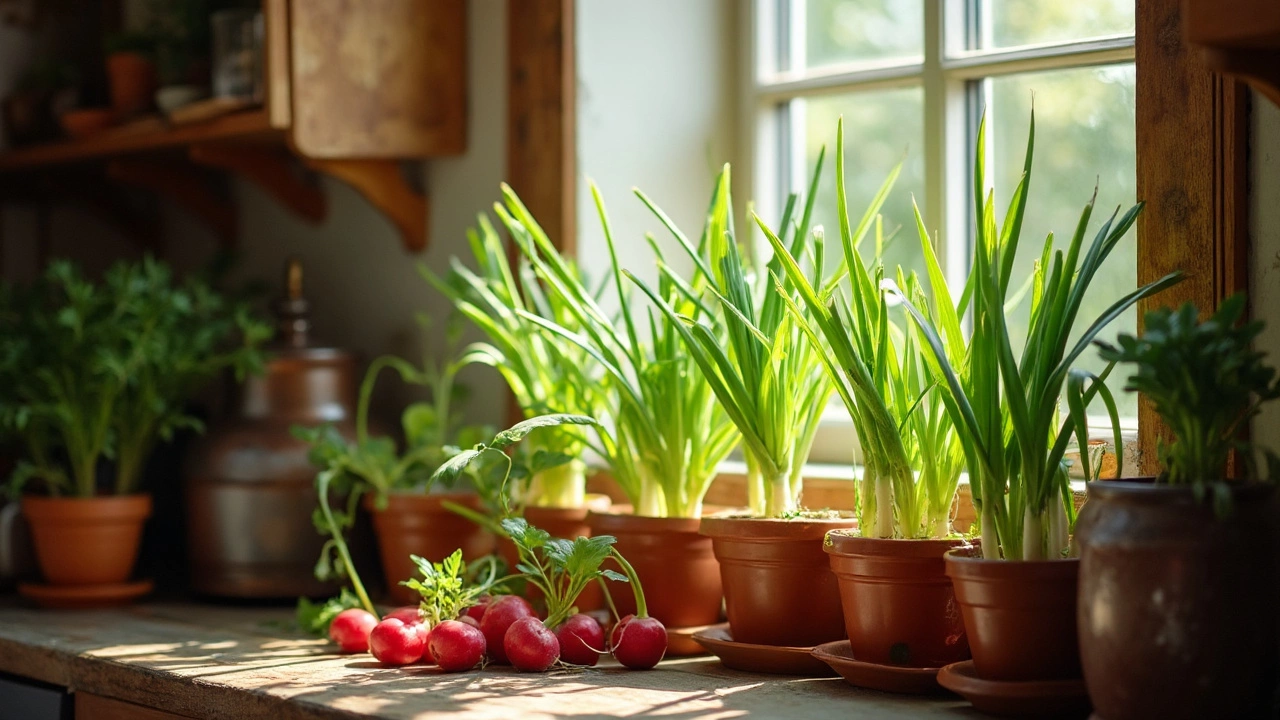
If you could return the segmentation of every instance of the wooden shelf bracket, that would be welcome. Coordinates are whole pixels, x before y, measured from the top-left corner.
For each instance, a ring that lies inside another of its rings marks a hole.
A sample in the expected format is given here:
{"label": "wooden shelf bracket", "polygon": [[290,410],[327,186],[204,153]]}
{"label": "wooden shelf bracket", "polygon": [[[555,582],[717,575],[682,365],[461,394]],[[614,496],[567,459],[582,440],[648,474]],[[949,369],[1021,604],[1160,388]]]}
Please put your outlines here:
{"label": "wooden shelf bracket", "polygon": [[413,252],[423,252],[428,246],[429,199],[409,185],[401,170],[399,161],[390,159],[325,159],[303,158],[304,163],[312,169],[343,181],[354,188],[391,221],[399,232],[406,250]]}
{"label": "wooden shelf bracket", "polygon": [[213,192],[204,176],[188,164],[120,158],[109,162],[106,169],[107,177],[118,182],[146,189],[169,199],[204,222],[215,234],[224,246],[232,247],[236,244],[238,229],[236,210],[228,200]]}
{"label": "wooden shelf bracket", "polygon": [[320,224],[327,216],[327,204],[321,189],[306,181],[296,170],[291,160],[291,155],[283,148],[257,147],[207,144],[203,145],[193,145],[189,150],[189,156],[194,163],[227,171],[242,177],[258,186],[287,208],[311,224]]}

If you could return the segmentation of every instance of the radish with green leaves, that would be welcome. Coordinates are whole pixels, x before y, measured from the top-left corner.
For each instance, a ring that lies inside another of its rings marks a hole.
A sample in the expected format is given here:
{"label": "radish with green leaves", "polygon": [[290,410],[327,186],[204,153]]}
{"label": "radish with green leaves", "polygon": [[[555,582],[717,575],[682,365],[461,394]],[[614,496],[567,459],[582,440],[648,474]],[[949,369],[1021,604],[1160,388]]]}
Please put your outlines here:
{"label": "radish with green leaves", "polygon": [[616,550],[611,549],[611,555],[626,573],[625,577],[632,586],[635,597],[637,612],[621,618],[613,628],[610,637],[611,652],[619,663],[631,669],[650,669],[658,664],[665,655],[668,645],[667,629],[660,620],[649,616],[643,590],[639,578],[631,564]]}
{"label": "radish with green leaves", "polygon": [[369,651],[377,660],[385,665],[394,666],[406,665],[417,662],[422,659],[426,651],[430,629],[422,622],[406,622],[396,617],[388,617],[373,627],[368,639]]}
{"label": "radish with green leaves", "polygon": [[343,611],[334,617],[329,627],[329,636],[332,641],[339,645],[342,651],[348,653],[360,653],[368,651],[370,634],[378,622],[377,617],[371,613],[359,608],[352,608]]}
{"label": "radish with green leaves", "polygon": [[496,664],[509,664],[509,660],[505,651],[504,640],[507,631],[518,621],[528,617],[536,617],[532,607],[524,598],[517,596],[503,596],[490,603],[480,621],[480,629],[484,635],[488,648],[490,659]]}
{"label": "radish with green leaves", "polygon": [[444,672],[458,672],[468,670],[480,663],[486,653],[487,645],[484,634],[475,625],[461,621],[447,620],[438,625],[431,631],[428,643],[428,654]]}
{"label": "radish with green leaves", "polygon": [[[417,611],[423,628],[431,634],[422,638],[422,651],[418,656],[437,661],[435,648],[442,646],[451,659],[469,657],[469,650],[446,647],[455,639],[466,644],[469,649],[475,639],[449,632],[438,642],[435,637],[436,630],[445,623],[465,615],[466,610],[476,605],[480,598],[486,598],[499,581],[496,566],[492,559],[487,560],[481,570],[482,577],[474,582],[468,579],[467,564],[462,557],[462,550],[458,549],[442,561],[434,563],[417,556],[410,556],[423,578],[407,580],[401,584],[418,592],[422,599]],[[407,648],[404,655],[391,655],[398,660],[413,651]],[[407,608],[400,608],[394,613],[403,617]],[[397,664],[379,657],[375,652],[375,657],[389,664]],[[386,633],[400,633],[399,629],[393,628]],[[383,624],[397,621],[389,617]]]}

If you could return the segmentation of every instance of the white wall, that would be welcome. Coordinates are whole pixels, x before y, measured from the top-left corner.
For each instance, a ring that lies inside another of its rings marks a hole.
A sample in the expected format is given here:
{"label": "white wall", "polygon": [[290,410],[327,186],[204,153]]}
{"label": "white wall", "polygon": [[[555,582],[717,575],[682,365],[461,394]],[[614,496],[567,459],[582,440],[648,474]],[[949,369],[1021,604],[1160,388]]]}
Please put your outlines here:
{"label": "white wall", "polygon": [[[577,208],[579,251],[584,268],[595,279],[608,270],[608,260],[600,223],[586,179],[594,179],[603,194],[623,266],[650,281],[657,275],[644,232],[654,232],[672,264],[683,272],[689,265],[668,232],[632,193],[633,186],[643,189],[695,242],[700,232],[715,176],[725,162],[733,162],[737,136],[737,53],[738,13],[746,4],[733,0],[577,0],[578,128],[578,165],[581,173]],[[738,203],[746,202],[746,188],[739,185]]]}
{"label": "white wall", "polygon": [[[1253,99],[1250,170],[1250,202],[1252,253],[1250,285],[1253,317],[1264,320],[1267,325],[1258,343],[1259,349],[1268,353],[1268,360],[1273,366],[1280,367],[1280,201],[1280,139],[1280,108],[1255,92]],[[1254,439],[1280,453],[1280,400],[1268,406],[1254,424]]]}

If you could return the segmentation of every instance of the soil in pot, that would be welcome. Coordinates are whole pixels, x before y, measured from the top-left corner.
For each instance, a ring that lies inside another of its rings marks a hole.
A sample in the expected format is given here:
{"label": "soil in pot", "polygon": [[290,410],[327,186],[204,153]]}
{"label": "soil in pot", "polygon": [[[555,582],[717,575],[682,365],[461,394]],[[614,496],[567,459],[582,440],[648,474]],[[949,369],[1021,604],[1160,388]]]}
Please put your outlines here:
{"label": "soil in pot", "polygon": [[[656,518],[625,514],[629,507],[621,505],[612,512],[592,512],[587,516],[592,535],[612,535],[617,538],[616,548],[633,566],[642,581],[649,613],[663,622],[669,630],[710,625],[719,622],[722,600],[721,577],[710,538],[699,534],[700,519],[694,518]],[[609,582],[610,593],[619,613],[624,616],[635,611],[634,593],[626,583]],[[612,561],[607,561],[605,566],[621,571]]]}
{"label": "soil in pot", "polygon": [[791,520],[738,517],[704,517],[699,531],[710,539],[719,565],[727,615],[732,634],[736,642],[764,645],[808,647],[843,639],[845,632],[839,587],[823,549],[823,539],[828,531],[856,526],[855,518],[799,518]]}
{"label": "soil in pot", "polygon": [[144,523],[153,510],[150,494],[85,498],[62,498],[27,497],[22,500],[22,511],[31,529],[39,566],[46,581],[54,585],[98,585],[122,583],[131,575],[138,553]]}
{"label": "soil in pot", "polygon": [[838,580],[845,628],[850,639],[853,656],[861,661],[886,665],[933,668],[968,659],[970,654],[964,621],[943,558],[950,549],[969,547],[969,542],[963,539],[917,540],[865,538],[841,532],[829,534],[825,548],[832,570]]}
{"label": "soil in pot", "polygon": [[110,92],[111,104],[117,120],[122,120],[146,111],[150,108],[158,82],[155,66],[153,62],[143,54],[135,52],[116,52],[107,56],[107,72]]}
{"label": "soil in pot", "polygon": [[1109,720],[1264,717],[1277,680],[1276,552],[1277,518],[1272,487],[1257,485],[1232,487],[1232,513],[1219,519],[1209,501],[1197,502],[1191,488],[1156,485],[1149,482],[1103,482],[1089,484],[1089,496],[1076,527],[1081,554],[1079,637],[1085,680],[1098,715]]}
{"label": "soil in pot", "polygon": [[[611,504],[608,495],[588,495],[584,506],[579,508],[565,508],[528,506],[524,510],[523,516],[530,525],[545,530],[554,538],[573,539],[579,537],[591,537],[591,531],[587,521],[587,515],[592,510],[606,511]],[[585,612],[605,608],[603,593],[598,583],[592,582],[585,587],[576,604],[580,611]],[[497,540],[498,555],[506,562],[508,568],[515,568],[518,561],[518,555],[514,544],[504,537]],[[536,600],[542,594],[535,588],[529,587],[530,600]]]}
{"label": "soil in pot", "polygon": [[1079,559],[1020,561],[981,558],[976,548],[949,551],[945,556],[947,575],[951,577],[956,597],[961,609],[976,672],[983,680],[1018,681],[1069,679],[1081,677],[1080,660],[1076,636],[1076,602]]}
{"label": "soil in pot", "polygon": [[447,501],[482,512],[479,496],[469,493],[388,493],[386,509],[377,509],[374,494],[365,495],[364,504],[371,512],[389,595],[394,604],[403,605],[417,603],[418,593],[400,585],[401,581],[417,576],[417,570],[409,555],[415,555],[438,562],[461,547],[465,561],[470,561],[494,552],[495,542],[492,534],[444,507],[443,503]]}

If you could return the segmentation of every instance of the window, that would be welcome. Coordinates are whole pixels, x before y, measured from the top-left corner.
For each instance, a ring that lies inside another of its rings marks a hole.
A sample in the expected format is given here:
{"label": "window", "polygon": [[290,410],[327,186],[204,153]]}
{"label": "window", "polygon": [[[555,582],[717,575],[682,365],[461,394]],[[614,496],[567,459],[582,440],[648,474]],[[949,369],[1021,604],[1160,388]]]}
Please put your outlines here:
{"label": "window", "polygon": [[[763,217],[777,217],[787,193],[805,189],[820,147],[827,145],[828,157],[814,218],[834,235],[834,133],[837,117],[844,116],[848,200],[851,212],[859,213],[895,162],[903,161],[903,171],[883,210],[886,265],[923,270],[911,209],[914,196],[955,288],[967,274],[971,245],[971,144],[984,110],[988,125],[988,176],[1001,208],[1018,182],[1033,98],[1036,117],[1036,153],[1024,232],[1024,250],[1017,261],[1029,272],[1044,236],[1053,231],[1056,245],[1065,246],[1096,183],[1098,194],[1088,239],[1117,206],[1130,207],[1136,200],[1134,29],[1134,0],[1078,0],[1070,3],[1039,0],[756,0],[751,18],[752,64],[747,125],[755,140],[750,152],[752,194]],[[1137,283],[1136,233],[1130,231],[1094,284],[1081,316],[1092,318]],[[852,426],[839,403],[831,407],[811,457],[814,462],[848,463]],[[1127,429],[1136,428],[1137,400],[1121,392],[1122,377],[1110,379]],[[1135,331],[1137,314],[1134,310],[1112,324],[1109,334]],[[1029,311],[1025,303],[1010,318],[1025,328]],[[1099,371],[1102,364],[1089,352],[1080,365]]]}

